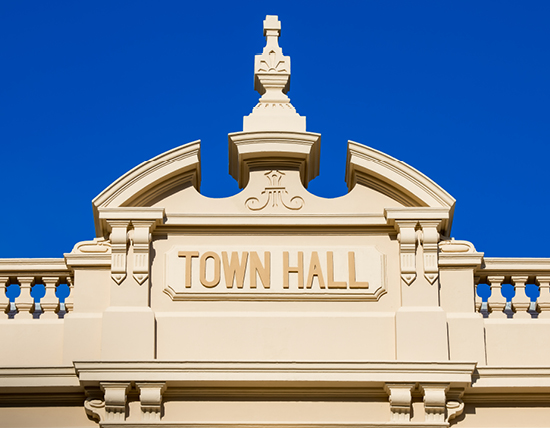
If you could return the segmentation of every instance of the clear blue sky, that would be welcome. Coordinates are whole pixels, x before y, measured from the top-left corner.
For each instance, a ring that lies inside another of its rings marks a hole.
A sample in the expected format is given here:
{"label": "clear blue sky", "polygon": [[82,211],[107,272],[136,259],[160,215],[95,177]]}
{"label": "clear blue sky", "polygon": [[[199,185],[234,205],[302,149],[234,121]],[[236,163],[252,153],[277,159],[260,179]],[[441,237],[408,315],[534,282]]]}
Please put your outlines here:
{"label": "clear blue sky", "polygon": [[227,171],[227,133],[242,130],[242,117],[250,113],[259,96],[253,90],[253,57],[263,49],[262,22],[266,14],[277,14],[282,22],[281,47],[292,59],[292,80],[289,95],[299,114],[307,116],[307,130],[322,133],[321,175],[310,184],[312,193],[331,197],[346,193],[344,178],[347,140],[354,140],[390,154],[423,172],[457,199],[452,236],[471,241],[488,256],[548,257],[550,237],[549,157],[550,127],[550,1],[365,1],[349,2],[290,1],[208,2],[160,1],[4,1],[0,2],[0,157],[2,164],[0,195],[0,257],[62,257],[76,242],[94,237],[91,200],[113,181],[138,164],[172,148],[197,139],[202,139],[202,192],[209,196],[227,196],[239,190]]}

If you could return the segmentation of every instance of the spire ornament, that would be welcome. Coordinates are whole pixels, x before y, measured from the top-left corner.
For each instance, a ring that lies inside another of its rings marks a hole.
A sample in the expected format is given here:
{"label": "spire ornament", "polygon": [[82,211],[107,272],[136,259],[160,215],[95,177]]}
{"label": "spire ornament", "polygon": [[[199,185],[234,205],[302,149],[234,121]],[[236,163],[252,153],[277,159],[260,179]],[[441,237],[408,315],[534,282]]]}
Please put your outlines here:
{"label": "spire ornament", "polygon": [[268,15],[263,22],[266,41],[262,54],[255,56],[254,73],[254,88],[261,96],[258,103],[254,108],[252,114],[244,118],[244,131],[292,131],[305,132],[305,118],[298,115],[287,94],[290,86],[290,57],[284,55],[278,41],[281,30],[281,24],[277,16]]}

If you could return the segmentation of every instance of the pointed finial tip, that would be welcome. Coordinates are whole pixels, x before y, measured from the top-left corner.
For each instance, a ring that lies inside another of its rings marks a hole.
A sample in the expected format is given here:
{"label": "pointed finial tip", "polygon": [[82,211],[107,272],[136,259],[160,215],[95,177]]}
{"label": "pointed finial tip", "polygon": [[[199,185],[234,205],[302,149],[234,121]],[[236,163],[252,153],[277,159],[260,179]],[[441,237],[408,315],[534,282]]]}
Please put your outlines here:
{"label": "pointed finial tip", "polygon": [[278,15],[266,15],[266,17],[264,21],[263,20],[264,32],[264,36],[268,35],[267,32],[270,31],[277,31],[277,35],[279,35],[281,30],[281,23],[278,19]]}

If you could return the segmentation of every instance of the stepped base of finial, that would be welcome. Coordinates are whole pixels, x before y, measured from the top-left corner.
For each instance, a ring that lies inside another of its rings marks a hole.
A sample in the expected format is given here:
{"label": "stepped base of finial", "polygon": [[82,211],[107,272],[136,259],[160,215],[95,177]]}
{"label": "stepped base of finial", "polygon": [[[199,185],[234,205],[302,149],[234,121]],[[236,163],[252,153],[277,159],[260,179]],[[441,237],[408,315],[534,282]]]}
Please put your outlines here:
{"label": "stepped base of finial", "polygon": [[251,169],[270,170],[280,170],[294,169],[299,170],[302,183],[306,188],[310,180],[317,176],[319,172],[320,134],[295,131],[249,131],[229,134],[229,172],[238,182],[240,189],[248,184]]}
{"label": "stepped base of finial", "polygon": [[254,107],[253,112],[249,115],[244,117],[243,128],[243,132],[268,131],[281,131],[306,132],[306,118],[298,114],[292,104],[288,103],[278,103],[260,102]]}

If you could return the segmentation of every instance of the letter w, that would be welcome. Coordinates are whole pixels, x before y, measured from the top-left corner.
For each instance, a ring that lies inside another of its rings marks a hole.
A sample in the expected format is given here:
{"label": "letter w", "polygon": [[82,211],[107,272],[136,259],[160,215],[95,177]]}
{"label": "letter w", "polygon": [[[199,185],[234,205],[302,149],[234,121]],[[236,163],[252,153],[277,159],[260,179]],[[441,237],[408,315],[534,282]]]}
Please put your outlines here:
{"label": "letter w", "polygon": [[222,256],[226,286],[228,288],[232,288],[234,280],[236,279],[237,287],[239,288],[243,288],[246,269],[248,258],[248,252],[242,252],[241,261],[239,264],[238,252],[231,252],[231,259],[229,262],[228,256],[228,252],[222,252]]}

